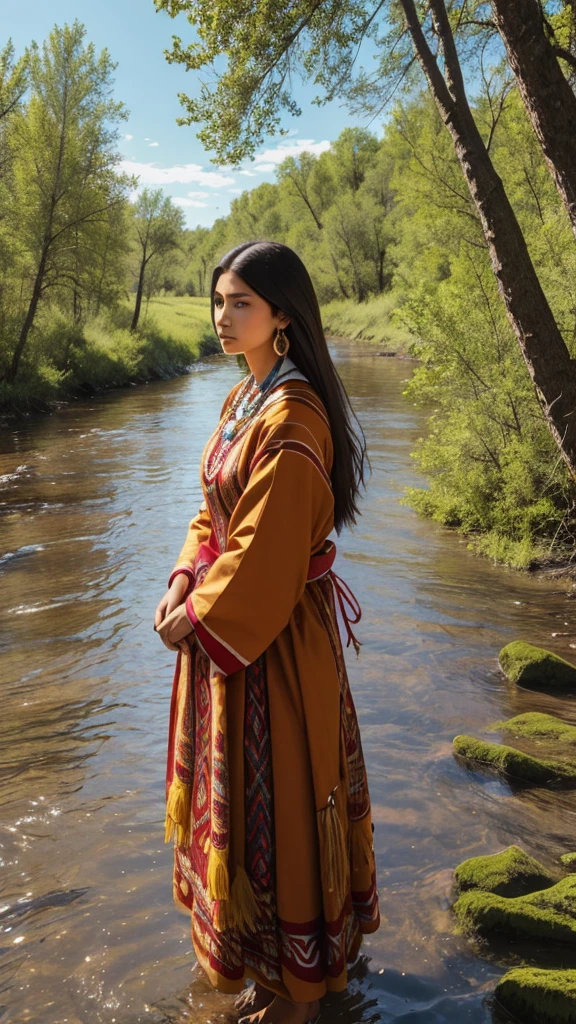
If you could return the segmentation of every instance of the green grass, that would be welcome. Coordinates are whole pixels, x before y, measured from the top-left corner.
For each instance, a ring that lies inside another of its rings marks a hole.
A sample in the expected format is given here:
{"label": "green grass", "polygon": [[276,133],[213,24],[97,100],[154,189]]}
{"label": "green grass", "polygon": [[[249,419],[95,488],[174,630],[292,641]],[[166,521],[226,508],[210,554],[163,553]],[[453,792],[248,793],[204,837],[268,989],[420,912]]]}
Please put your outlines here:
{"label": "green grass", "polygon": [[393,314],[396,307],[396,301],[392,294],[386,294],[360,303],[336,300],[322,307],[322,319],[326,332],[330,335],[373,342],[385,351],[409,355],[414,338],[405,328],[398,327],[393,321]]}
{"label": "green grass", "polygon": [[147,323],[151,322],[155,324],[163,336],[190,345],[192,351],[197,353],[200,341],[207,333],[214,335],[210,317],[210,303],[208,298],[200,297],[179,297],[165,296],[151,299],[148,305],[143,302],[140,327],[145,331]]}
{"label": "green grass", "polygon": [[59,401],[102,390],[186,373],[189,366],[200,358],[221,352],[221,347],[212,327],[208,299],[185,297],[161,297],[144,304],[138,330],[132,333],[129,328],[133,311],[133,302],[124,304],[111,313],[80,326],[72,326],[60,311],[46,307],[42,310],[26,351],[17,380],[12,385],[0,381],[0,412],[17,415],[33,411],[48,411]]}

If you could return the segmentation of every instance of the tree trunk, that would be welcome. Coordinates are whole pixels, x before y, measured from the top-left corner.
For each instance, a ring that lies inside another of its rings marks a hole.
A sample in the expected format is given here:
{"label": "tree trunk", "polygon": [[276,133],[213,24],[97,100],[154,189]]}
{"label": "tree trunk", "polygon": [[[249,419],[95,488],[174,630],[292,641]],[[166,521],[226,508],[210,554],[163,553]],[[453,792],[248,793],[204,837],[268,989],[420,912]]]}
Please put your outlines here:
{"label": "tree trunk", "polygon": [[576,235],[576,97],[563,72],[553,45],[545,35],[542,12],[537,0],[491,0],[494,20],[505,44],[510,64],[515,75],[524,104],[542,148],[559,193],[570,218],[573,230]]}
{"label": "tree trunk", "polygon": [[48,214],[48,219],[44,233],[43,245],[28,309],[13,356],[11,366],[6,376],[6,380],[10,383],[14,381],[17,375],[22,354],[35,318],[37,308],[41,297],[48,258],[51,246],[53,242],[52,234],[55,210],[60,197],[62,165],[64,157],[68,104],[68,82],[66,78],[64,85],[62,122],[60,128],[58,155]]}
{"label": "tree trunk", "polygon": [[144,249],[140,269],[136,297],[136,301],[130,331],[136,331],[140,315],[144,284],[145,271],[147,262],[146,257],[146,249]]}
{"label": "tree trunk", "polygon": [[42,293],[42,287],[44,279],[48,254],[48,248],[45,246],[42,252],[35,279],[31,298],[26,316],[20,332],[19,338],[14,352],[11,365],[6,377],[7,383],[12,383],[16,378],[18,371],[21,357],[27,341],[29,333],[34,321],[38,304]]}
{"label": "tree trunk", "polygon": [[516,335],[550,430],[572,475],[576,480],[576,360],[572,360],[554,318],[530,258],[524,238],[499,176],[495,170],[475,122],[467,100],[453,37],[443,0],[431,0],[430,5],[436,33],[441,40],[446,71],[445,80],[429,47],[412,0],[401,0],[418,59],[422,67],[443,120],[452,136],[456,152],[478,212],[488,246],[491,261],[512,327]]}
{"label": "tree trunk", "polygon": [[344,299],[348,299],[349,297],[346,287],[341,279],[338,267],[337,261],[329,245],[328,246],[328,250],[338,284],[342,295]]}
{"label": "tree trunk", "polygon": [[379,254],[377,264],[378,289],[379,293],[383,292],[385,288],[384,261],[385,261],[386,251],[382,250]]}

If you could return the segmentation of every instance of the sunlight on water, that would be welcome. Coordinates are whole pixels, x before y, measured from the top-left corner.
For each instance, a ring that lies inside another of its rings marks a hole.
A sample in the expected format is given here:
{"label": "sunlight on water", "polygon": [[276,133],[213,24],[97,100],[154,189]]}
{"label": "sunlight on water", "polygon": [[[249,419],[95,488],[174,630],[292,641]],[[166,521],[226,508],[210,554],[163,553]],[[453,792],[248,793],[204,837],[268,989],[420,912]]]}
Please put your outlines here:
{"label": "sunlight on water", "polygon": [[[173,658],[152,631],[153,614],[200,498],[199,455],[239,370],[232,360],[199,366],[186,378],[99,397],[3,433],[0,450],[0,553],[2,685],[0,695],[1,898],[0,1018],[15,1023],[123,1024],[230,1021],[231,999],[213,992],[194,963],[187,921],[171,903],[171,849],[163,843],[164,764]],[[383,925],[364,945],[345,998],[328,999],[322,1020],[354,1024],[361,1021],[479,1024],[494,1020],[486,1000],[505,965],[455,934],[449,908],[452,869],[463,857],[494,852],[515,841],[550,865],[574,833],[574,805],[569,795],[534,789],[515,794],[495,777],[467,771],[452,758],[451,741],[458,732],[486,736],[489,722],[527,710],[550,711],[576,723],[573,702],[509,687],[498,672],[497,652],[509,640],[524,637],[569,657],[576,640],[564,590],[557,585],[517,574],[472,556],[463,538],[416,516],[397,502],[405,485],[420,482],[409,452],[425,429],[425,417],[401,396],[412,364],[340,345],[332,351],[367,435],[373,471],[357,529],[339,537],[336,568],[362,603],[360,658],[346,654],[359,715],[372,793]]]}

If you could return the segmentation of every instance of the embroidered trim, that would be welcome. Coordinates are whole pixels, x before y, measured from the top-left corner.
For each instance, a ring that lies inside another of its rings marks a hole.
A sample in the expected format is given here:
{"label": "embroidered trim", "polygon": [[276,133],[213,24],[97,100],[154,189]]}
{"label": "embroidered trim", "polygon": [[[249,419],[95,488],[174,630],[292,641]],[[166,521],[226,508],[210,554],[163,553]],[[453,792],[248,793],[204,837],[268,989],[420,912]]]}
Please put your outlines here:
{"label": "embroidered trim", "polygon": [[188,567],[179,567],[175,567],[170,576],[168,582],[168,590],[173,582],[177,575],[182,574],[187,576],[190,584],[194,584],[194,574],[193,570]]}
{"label": "embroidered trim", "polygon": [[242,657],[239,653],[235,651],[197,618],[192,601],[192,594],[186,598],[185,607],[186,614],[194,630],[202,648],[210,659],[214,662],[220,672],[226,676],[245,667],[251,663]]}

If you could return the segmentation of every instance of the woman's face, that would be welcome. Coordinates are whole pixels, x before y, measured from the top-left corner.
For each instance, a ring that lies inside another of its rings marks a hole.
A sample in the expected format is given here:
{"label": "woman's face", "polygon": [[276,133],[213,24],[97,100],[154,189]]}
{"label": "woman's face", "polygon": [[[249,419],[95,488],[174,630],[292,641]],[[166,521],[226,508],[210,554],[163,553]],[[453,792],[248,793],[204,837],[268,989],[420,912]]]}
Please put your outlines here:
{"label": "woman's face", "polygon": [[264,346],[271,348],[278,328],[284,328],[289,324],[289,318],[280,313],[274,317],[270,304],[251,289],[249,285],[233,271],[225,271],[219,277],[214,294],[214,318],[218,335],[224,352],[232,354],[247,353]]}

